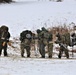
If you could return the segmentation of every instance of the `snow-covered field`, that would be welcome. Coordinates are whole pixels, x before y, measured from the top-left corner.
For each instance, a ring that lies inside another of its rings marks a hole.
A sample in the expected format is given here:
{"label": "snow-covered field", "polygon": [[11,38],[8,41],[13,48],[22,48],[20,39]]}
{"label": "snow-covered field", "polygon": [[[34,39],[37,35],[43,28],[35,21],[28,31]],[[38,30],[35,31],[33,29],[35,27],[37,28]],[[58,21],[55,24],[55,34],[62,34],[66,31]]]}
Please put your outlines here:
{"label": "snow-covered field", "polygon": [[17,58],[13,59],[9,57],[10,58],[3,57],[5,58],[0,58],[0,75],[76,75],[76,69],[75,71],[76,67],[76,60],[75,59],[73,60],[68,60],[62,59],[64,60],[56,59],[39,59],[35,58],[37,59],[33,58],[32,59],[30,58],[18,58],[20,59]]}
{"label": "snow-covered field", "polygon": [[68,25],[69,24],[72,22],[76,23],[76,9],[75,11],[76,5],[76,1],[72,0],[63,0],[63,2],[55,2],[51,1],[53,2],[46,0],[48,1],[44,0],[43,1],[41,0],[40,1],[34,0],[17,0],[16,3],[8,4],[1,4],[0,7],[0,25],[4,24],[8,26],[10,30],[11,34],[11,36],[19,36],[21,31],[26,30],[24,29],[28,29],[34,31],[38,28],[41,28],[42,26],[46,27],[46,28],[55,26],[59,25],[63,25],[64,23]]}
{"label": "snow-covered field", "polygon": [[[9,31],[10,31],[12,37],[19,37],[21,31],[28,29],[34,31],[38,28],[41,28],[43,26],[47,28],[49,27],[53,27],[59,25],[63,25],[64,23],[68,25],[72,24],[70,23],[72,22],[76,23],[76,0],[63,0],[63,2],[56,2],[45,0],[15,0],[16,2],[17,3],[5,4],[0,4],[0,26],[3,25],[7,25],[9,27]],[[20,53],[19,45],[15,45],[18,47],[14,49],[10,47],[8,47],[8,53],[9,57],[4,57],[2,53],[2,56],[0,58],[0,75],[76,75],[76,54],[74,54],[74,58],[72,60],[71,56],[70,59],[66,59],[64,56],[62,59],[57,59],[57,55],[53,56],[53,59],[46,59],[48,58],[43,59],[38,57],[33,56],[30,58],[21,58]]]}

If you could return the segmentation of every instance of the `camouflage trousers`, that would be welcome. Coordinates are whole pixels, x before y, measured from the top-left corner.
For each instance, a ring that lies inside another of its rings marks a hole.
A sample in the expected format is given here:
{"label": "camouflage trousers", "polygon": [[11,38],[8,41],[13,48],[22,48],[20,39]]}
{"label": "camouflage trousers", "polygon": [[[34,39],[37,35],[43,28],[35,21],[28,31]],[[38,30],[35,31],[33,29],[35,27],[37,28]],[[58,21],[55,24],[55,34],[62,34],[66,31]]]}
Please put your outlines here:
{"label": "camouflage trousers", "polygon": [[0,57],[2,53],[2,50],[4,50],[4,56],[7,56],[7,41],[5,45],[6,46],[2,46],[2,45],[4,41],[5,40],[0,40]]}
{"label": "camouflage trousers", "polygon": [[69,54],[68,49],[63,48],[65,47],[60,46],[60,48],[58,58],[61,58],[63,53],[64,51],[66,56],[68,58],[69,58]]}
{"label": "camouflage trousers", "polygon": [[21,56],[24,57],[25,50],[26,48],[27,57],[30,57],[30,45],[24,45],[22,42],[20,47],[21,49]]}
{"label": "camouflage trousers", "polygon": [[48,46],[48,57],[51,58],[52,58],[53,52],[53,43],[49,43]]}
{"label": "camouflage trousers", "polygon": [[42,58],[45,58],[45,47],[44,43],[39,43],[39,51],[41,55]]}

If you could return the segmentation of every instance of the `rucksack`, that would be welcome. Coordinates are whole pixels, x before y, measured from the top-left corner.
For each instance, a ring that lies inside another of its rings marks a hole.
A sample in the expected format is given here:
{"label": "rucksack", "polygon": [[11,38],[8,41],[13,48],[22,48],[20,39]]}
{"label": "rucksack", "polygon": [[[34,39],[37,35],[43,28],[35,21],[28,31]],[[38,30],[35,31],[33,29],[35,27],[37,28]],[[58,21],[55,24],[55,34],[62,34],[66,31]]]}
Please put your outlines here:
{"label": "rucksack", "polygon": [[40,38],[48,38],[48,36],[47,32],[43,31],[41,31],[39,35]]}
{"label": "rucksack", "polygon": [[52,33],[50,33],[46,31],[43,31],[41,32],[39,37],[46,39],[49,41],[52,41],[52,36],[53,38]]}
{"label": "rucksack", "polygon": [[52,40],[52,34],[51,34],[47,31],[42,31],[41,33],[40,31],[39,37],[40,41],[44,43],[45,45],[49,44],[47,43]]}
{"label": "rucksack", "polygon": [[26,30],[21,33],[20,34],[20,40],[23,41],[24,39],[28,39],[31,40],[32,38],[32,32],[28,30]]}
{"label": "rucksack", "polygon": [[6,26],[4,25],[0,27],[0,39],[9,39],[10,37],[10,33],[8,31],[9,28]]}

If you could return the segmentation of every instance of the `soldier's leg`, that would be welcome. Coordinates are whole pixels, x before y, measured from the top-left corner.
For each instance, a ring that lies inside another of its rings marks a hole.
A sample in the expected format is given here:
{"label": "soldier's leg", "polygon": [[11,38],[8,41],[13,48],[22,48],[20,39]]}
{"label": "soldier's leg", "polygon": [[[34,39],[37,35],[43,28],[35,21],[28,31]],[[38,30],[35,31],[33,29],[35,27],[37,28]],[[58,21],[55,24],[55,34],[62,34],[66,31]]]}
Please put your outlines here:
{"label": "soldier's leg", "polygon": [[27,57],[30,57],[30,46],[26,46]]}
{"label": "soldier's leg", "polygon": [[7,48],[5,49],[4,47],[4,56],[8,56],[7,53]]}
{"label": "soldier's leg", "polygon": [[48,57],[51,58],[52,58],[53,50],[53,43],[50,43],[48,47]]}
{"label": "soldier's leg", "polygon": [[41,44],[41,52],[42,58],[45,58],[45,45],[43,44]]}
{"label": "soldier's leg", "polygon": [[0,41],[0,57],[1,55],[3,47],[2,44],[3,43],[1,39]]}
{"label": "soldier's leg", "polygon": [[2,47],[0,45],[0,57],[2,52]]}
{"label": "soldier's leg", "polygon": [[42,45],[38,44],[39,50],[40,55],[41,53],[41,46]]}
{"label": "soldier's leg", "polygon": [[3,49],[4,49],[4,56],[8,56],[7,53],[7,45],[5,45]]}
{"label": "soldier's leg", "polygon": [[24,47],[22,43],[20,47],[21,51],[21,57],[24,57]]}
{"label": "soldier's leg", "polygon": [[63,51],[63,47],[60,47],[58,58],[61,58]]}
{"label": "soldier's leg", "polygon": [[68,59],[69,57],[69,53],[68,49],[65,49],[65,54]]}

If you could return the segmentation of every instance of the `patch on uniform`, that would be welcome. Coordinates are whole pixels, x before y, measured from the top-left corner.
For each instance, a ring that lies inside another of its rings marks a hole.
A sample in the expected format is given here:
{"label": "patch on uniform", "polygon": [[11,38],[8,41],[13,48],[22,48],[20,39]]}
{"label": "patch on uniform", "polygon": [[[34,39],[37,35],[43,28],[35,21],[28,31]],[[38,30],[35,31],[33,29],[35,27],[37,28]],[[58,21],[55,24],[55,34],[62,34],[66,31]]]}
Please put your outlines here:
{"label": "patch on uniform", "polygon": [[31,38],[31,36],[28,32],[28,34],[26,34],[26,38]]}

